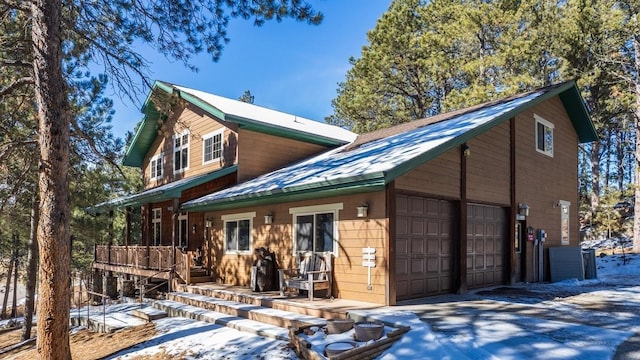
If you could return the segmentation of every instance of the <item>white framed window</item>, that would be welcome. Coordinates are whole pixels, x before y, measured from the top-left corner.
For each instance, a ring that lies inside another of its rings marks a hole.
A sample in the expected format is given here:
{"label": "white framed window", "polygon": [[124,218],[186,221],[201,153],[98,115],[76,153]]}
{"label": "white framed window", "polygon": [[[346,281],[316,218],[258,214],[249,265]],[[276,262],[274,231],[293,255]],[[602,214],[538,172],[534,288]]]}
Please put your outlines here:
{"label": "white framed window", "polygon": [[548,156],[553,157],[553,142],[554,144],[553,135],[554,126],[552,123],[537,115],[534,115],[535,121],[536,147],[537,151]]}
{"label": "white framed window", "polygon": [[224,225],[224,249],[226,254],[251,254],[252,244],[252,236],[253,220],[256,216],[256,212],[243,213],[224,215],[221,218]]}
{"label": "white framed window", "polygon": [[151,180],[158,179],[162,178],[163,172],[163,158],[162,153],[159,154],[151,158],[149,166],[150,170],[150,178]]}
{"label": "white framed window", "polygon": [[315,206],[310,206],[290,208],[289,211],[293,216],[293,227],[294,253],[299,252],[314,252],[318,253],[331,252],[336,256],[338,255],[338,233],[339,211],[343,209],[343,203],[334,203]]}
{"label": "white framed window", "polygon": [[161,245],[162,226],[161,228],[162,221],[161,223],[162,217],[162,208],[154,208],[151,215],[152,230],[151,231],[152,243],[154,246]]}
{"label": "white framed window", "polygon": [[185,131],[181,133],[174,136],[174,173],[178,173],[188,169],[189,161],[189,139],[190,135],[188,131]]}
{"label": "white framed window", "polygon": [[220,159],[222,155],[223,139],[223,134],[224,128],[217,131],[203,136],[203,164],[211,163]]}
{"label": "white framed window", "polygon": [[181,212],[178,216],[178,234],[176,246],[181,247],[188,247],[188,212]]}

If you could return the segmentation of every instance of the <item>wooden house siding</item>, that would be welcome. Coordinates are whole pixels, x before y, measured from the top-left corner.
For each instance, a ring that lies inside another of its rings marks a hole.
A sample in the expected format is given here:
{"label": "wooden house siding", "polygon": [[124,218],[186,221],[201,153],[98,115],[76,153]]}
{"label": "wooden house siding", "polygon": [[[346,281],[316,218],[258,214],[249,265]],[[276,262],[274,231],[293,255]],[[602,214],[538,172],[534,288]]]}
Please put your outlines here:
{"label": "wooden house siding", "polygon": [[[257,247],[267,247],[276,254],[277,264],[280,268],[290,268],[295,266],[293,254],[293,218],[288,209],[295,207],[342,203],[344,208],[338,212],[338,255],[334,259],[334,284],[333,295],[340,298],[357,300],[366,299],[372,302],[385,303],[385,286],[388,274],[386,267],[385,246],[388,242],[387,235],[388,222],[385,217],[385,192],[376,192],[342,197],[260,206],[221,212],[209,212],[204,215],[204,219],[213,219],[214,225],[209,238],[205,243],[206,262],[211,265],[216,278],[224,284],[249,285],[251,268],[256,258],[254,252]],[[252,248],[248,254],[225,254],[222,215],[254,212],[252,235]],[[372,290],[367,290],[367,268],[362,266],[362,247],[376,247],[376,266],[371,272]],[[368,202],[370,211],[367,219],[356,218],[356,207],[363,202]],[[271,225],[264,224],[264,216],[269,212],[273,213],[274,221]]]}
{"label": "wooden house siding", "polygon": [[323,146],[261,133],[240,129],[239,134],[240,140],[238,150],[238,181],[242,182],[280,168],[284,166],[307,158],[327,149]]}
{"label": "wooden house siding", "polygon": [[[237,136],[234,124],[228,124],[205,113],[192,105],[188,104],[185,108],[176,109],[176,112],[163,127],[163,136],[158,136],[151,147],[143,162],[143,178],[146,189],[169,183],[184,178],[198,175],[213,171],[227,165],[235,164],[237,159]],[[188,130],[190,134],[189,143],[189,160],[188,169],[183,172],[174,173],[174,145],[173,136]],[[223,129],[223,156],[217,161],[203,165],[203,136]],[[163,178],[151,180],[149,166],[151,159],[162,152],[163,155]]]}
{"label": "wooden house siding", "polygon": [[395,189],[400,192],[404,191],[432,195],[442,197],[459,198],[460,194],[460,151],[457,149],[453,149],[401,176],[395,179]]}
{"label": "wooden house siding", "polygon": [[[515,122],[517,138],[516,147],[517,160],[515,172],[517,201],[530,205],[530,214],[527,218],[526,224],[537,229],[543,229],[547,231],[547,241],[543,244],[545,248],[561,246],[561,209],[558,205],[558,201],[562,200],[570,202],[569,226],[570,246],[578,246],[579,239],[578,210],[578,161],[577,157],[578,139],[572,124],[559,98],[556,97],[518,115]],[[535,144],[535,113],[554,125],[553,135],[554,141],[553,158],[536,151]],[[525,245],[527,259],[532,259],[532,246]],[[526,281],[533,281],[533,274],[527,270]],[[549,274],[547,269],[544,274]]]}
{"label": "wooden house siding", "polygon": [[510,124],[506,122],[478,136],[468,142],[470,154],[466,159],[467,173],[467,198],[469,202],[496,204],[510,206],[510,157]]}

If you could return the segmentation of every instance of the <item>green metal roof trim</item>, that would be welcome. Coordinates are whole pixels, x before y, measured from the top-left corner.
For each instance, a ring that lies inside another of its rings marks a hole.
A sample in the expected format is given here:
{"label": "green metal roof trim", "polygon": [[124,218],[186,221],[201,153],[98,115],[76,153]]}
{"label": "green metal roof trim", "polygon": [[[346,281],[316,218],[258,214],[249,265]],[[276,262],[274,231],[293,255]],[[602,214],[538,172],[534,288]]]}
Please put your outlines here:
{"label": "green metal roof trim", "polygon": [[237,171],[237,165],[233,165],[228,167],[193,177],[183,179],[143,191],[139,193],[120,197],[98,204],[86,209],[86,212],[92,214],[98,214],[107,212],[111,210],[131,206],[139,206],[148,203],[154,203],[169,200],[180,197],[182,192],[191,188],[233,173]]}
{"label": "green metal roof trim", "polygon": [[274,204],[286,202],[309,200],[321,198],[325,198],[384,190],[387,187],[384,181],[384,177],[381,173],[379,178],[361,179],[359,181],[353,178],[351,182],[346,182],[338,184],[328,184],[318,187],[302,187],[295,189],[288,189],[285,191],[277,191],[254,194],[254,196],[240,196],[219,201],[207,203],[186,203],[180,208],[186,211],[214,211],[231,209],[244,207]]}
{"label": "green metal roof trim", "polygon": [[575,128],[581,143],[596,141],[598,140],[598,135],[580,92],[575,82],[571,81],[572,86],[558,94]]}
{"label": "green metal roof trim", "polygon": [[582,100],[574,82],[568,82],[505,99],[476,106],[444,116],[436,121],[417,121],[412,129],[398,128],[383,137],[373,137],[371,141],[361,143],[355,147],[347,146],[327,152],[293,165],[185,203],[184,209],[199,211],[246,206],[250,204],[271,203],[323,197],[327,194],[356,193],[381,189],[399,176],[452,149],[554,96],[561,95],[564,104],[569,104],[574,108],[568,110],[581,142],[589,141],[595,137],[593,126],[584,106],[580,107]]}
{"label": "green metal roof trim", "polygon": [[154,91],[161,90],[169,94],[175,94],[187,102],[220,120],[238,124],[242,128],[253,131],[325,146],[338,146],[349,142],[319,133],[306,132],[270,123],[226,113],[210,103],[188,92],[197,92],[182,87],[156,80],[153,85],[151,91],[147,97],[141,111],[146,115],[137,131],[131,144],[127,150],[123,161],[124,165],[141,167],[145,156],[157,136],[158,120],[160,115],[151,102],[151,95]]}
{"label": "green metal roof trim", "polygon": [[481,134],[527,110],[553,97],[558,96],[563,103],[567,112],[578,135],[580,143],[590,142],[599,139],[592,121],[585,106],[581,95],[574,80],[559,84],[542,89],[543,94],[497,117],[492,120],[473,129],[402,164],[388,171],[386,178],[387,183],[428,161],[433,159],[454,148],[460,146]]}
{"label": "green metal roof trim", "polygon": [[150,92],[147,96],[141,110],[145,114],[129,146],[126,150],[122,163],[127,166],[142,167],[143,162],[146,154],[158,135],[157,131],[159,127],[158,121],[161,116],[151,101],[151,95],[155,89],[160,89],[171,94],[171,88],[169,85],[159,81],[155,81]]}

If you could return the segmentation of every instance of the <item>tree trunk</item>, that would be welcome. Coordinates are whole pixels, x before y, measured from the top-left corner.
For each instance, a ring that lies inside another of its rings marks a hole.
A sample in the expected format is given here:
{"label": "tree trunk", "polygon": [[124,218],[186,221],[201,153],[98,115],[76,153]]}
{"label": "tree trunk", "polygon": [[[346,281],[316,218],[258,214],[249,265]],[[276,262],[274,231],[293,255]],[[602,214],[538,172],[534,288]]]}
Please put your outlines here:
{"label": "tree trunk", "polygon": [[[640,147],[638,143],[640,136],[640,79],[636,79],[634,84],[635,88],[635,92],[636,108],[634,113],[635,142],[635,147],[634,151],[635,159],[635,175],[634,179],[635,183],[635,188],[634,192],[635,196],[635,202],[634,206],[635,212],[633,227],[633,234],[634,238],[633,243],[633,251],[640,254],[640,221],[638,212],[640,208],[640,168],[639,164],[640,156]],[[637,36],[633,36],[634,58],[634,64],[636,72],[640,70],[640,61],[639,57],[640,53],[640,44]]]}
{"label": "tree trunk", "polygon": [[40,359],[47,360],[71,359],[69,340],[70,282],[70,206],[68,178],[70,138],[70,114],[66,85],[62,70],[62,43],[61,22],[62,0],[35,0],[31,3],[33,60],[36,105],[38,110],[40,155],[39,176],[40,220],[37,233],[40,259],[39,277],[37,337],[37,349]]}
{"label": "tree trunk", "polygon": [[[14,269],[13,290],[13,294],[11,313],[11,318],[17,318],[17,300],[18,286],[19,264],[19,252],[17,246],[14,250],[15,257],[14,262]],[[18,242],[18,238],[16,235],[16,239],[15,246]]]}
{"label": "tree trunk", "polygon": [[592,144],[590,157],[591,165],[591,194],[590,198],[591,212],[594,214],[599,205],[599,198],[601,190],[600,182],[600,151],[601,145],[600,141],[596,141]]}
{"label": "tree trunk", "polygon": [[12,255],[9,264],[9,266],[7,274],[7,279],[5,287],[4,297],[3,302],[2,311],[0,314],[0,318],[5,320],[6,316],[6,309],[8,304],[8,300],[10,288],[13,269],[14,263],[14,257],[12,253]]}
{"label": "tree trunk", "polygon": [[37,276],[38,247],[37,236],[37,229],[39,221],[39,202],[36,195],[34,199],[31,212],[31,226],[29,239],[28,252],[27,267],[26,271],[27,275],[24,320],[21,338],[24,341],[31,338],[32,327],[35,301],[35,288]]}

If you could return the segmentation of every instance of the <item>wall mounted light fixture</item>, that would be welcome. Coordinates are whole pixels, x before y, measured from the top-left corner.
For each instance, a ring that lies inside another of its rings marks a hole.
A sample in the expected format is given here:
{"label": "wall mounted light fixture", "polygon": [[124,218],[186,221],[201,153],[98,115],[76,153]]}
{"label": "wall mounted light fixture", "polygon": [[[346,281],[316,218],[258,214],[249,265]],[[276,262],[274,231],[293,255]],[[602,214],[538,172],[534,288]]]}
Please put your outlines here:
{"label": "wall mounted light fixture", "polygon": [[463,144],[462,146],[463,154],[465,157],[469,157],[471,155],[471,151],[468,145],[467,144]]}
{"label": "wall mounted light fixture", "polygon": [[196,234],[197,228],[197,224],[193,224],[192,229],[192,233],[195,234]]}
{"label": "wall mounted light fixture", "polygon": [[274,219],[273,213],[272,212],[268,212],[264,217],[264,220],[265,224],[272,224]]}
{"label": "wall mounted light fixture", "polygon": [[529,216],[529,212],[530,208],[529,205],[523,203],[519,203],[518,210],[519,208],[519,214],[526,217],[527,216]]}
{"label": "wall mounted light fixture", "polygon": [[213,225],[213,220],[209,218],[207,220],[206,218],[205,224],[206,228],[211,228]]}
{"label": "wall mounted light fixture", "polygon": [[360,218],[364,218],[368,216],[368,203],[365,202],[358,206],[357,207],[357,217]]}

